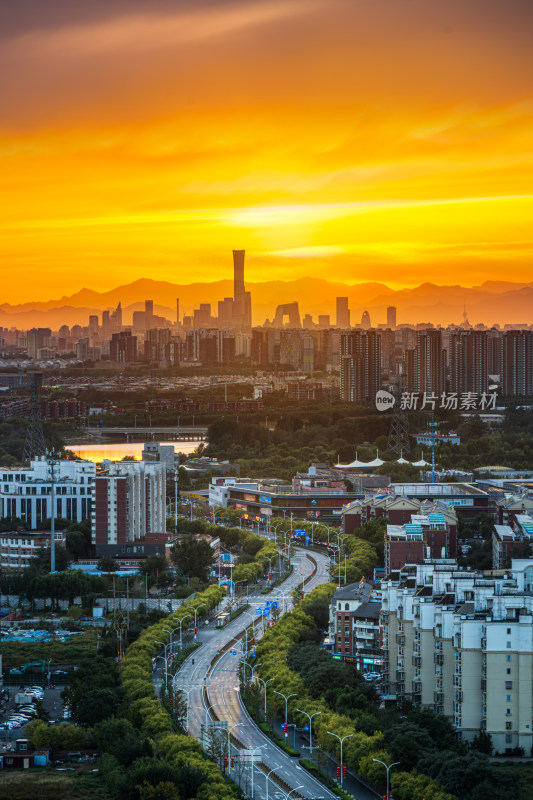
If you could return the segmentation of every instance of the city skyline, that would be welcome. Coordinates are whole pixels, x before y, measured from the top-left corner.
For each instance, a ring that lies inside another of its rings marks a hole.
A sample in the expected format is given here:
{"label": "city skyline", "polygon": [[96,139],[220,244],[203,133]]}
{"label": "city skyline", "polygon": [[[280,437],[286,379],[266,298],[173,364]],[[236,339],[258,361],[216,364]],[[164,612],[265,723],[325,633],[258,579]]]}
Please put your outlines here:
{"label": "city skyline", "polygon": [[3,299],[14,304],[26,300],[29,285],[36,300],[71,294],[88,285],[100,291],[144,276],[186,284],[198,276],[213,282],[227,276],[227,253],[238,246],[250,253],[248,282],[328,275],[349,284],[376,280],[396,288],[422,283],[477,285],[508,276],[526,282],[531,274],[532,159],[527,137],[533,113],[529,44],[532,10],[525,0],[479,0],[432,5],[418,0],[372,3],[362,0],[293,0],[285,3],[157,0],[148,6],[136,0],[85,4],[28,2],[22,10],[8,3],[1,10],[3,75],[2,224]]}

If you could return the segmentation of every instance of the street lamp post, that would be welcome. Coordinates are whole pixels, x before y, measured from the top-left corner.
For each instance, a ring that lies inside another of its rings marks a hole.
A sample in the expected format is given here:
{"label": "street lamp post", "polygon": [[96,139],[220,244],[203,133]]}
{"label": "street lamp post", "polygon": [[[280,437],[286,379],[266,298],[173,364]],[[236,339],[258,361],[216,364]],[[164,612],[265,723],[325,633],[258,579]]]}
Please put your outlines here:
{"label": "street lamp post", "polygon": [[300,785],[291,790],[289,792],[286,796],[287,800],[289,800],[290,796],[293,792],[297,791],[302,788],[303,788],[303,785]]}
{"label": "street lamp post", "polygon": [[328,734],[334,736],[339,739],[340,743],[340,752],[341,768],[340,773],[341,785],[341,789],[343,786],[343,742],[347,739],[354,735],[352,734],[348,734],[341,738],[339,735],[329,731],[327,731]]}
{"label": "street lamp post", "polygon": [[299,709],[296,709],[297,712],[304,714],[308,717],[309,721],[309,744],[310,758],[312,758],[313,747],[312,744],[312,718],[317,715],[321,714],[323,712],[316,712],[311,715],[307,712]]}
{"label": "street lamp post", "polygon": [[[166,653],[165,651],[165,656],[156,656],[156,659],[163,659],[165,663],[165,692],[168,692],[168,673],[167,662]],[[158,642],[156,642],[162,644],[164,643]]]}
{"label": "street lamp post", "polygon": [[188,689],[179,689],[178,691],[184,692],[183,693],[187,695],[186,708],[186,731],[188,735],[189,733],[189,694],[196,689],[196,687],[192,687]]}
{"label": "street lamp post", "polygon": [[268,782],[271,774],[276,771],[276,770],[281,768],[281,765],[276,765],[275,767],[271,769],[268,773],[265,773],[266,782],[265,784],[266,800],[268,800]]}
{"label": "street lamp post", "polygon": [[246,723],[237,723],[227,730],[228,753],[228,772],[231,773],[231,738],[230,740],[231,733],[235,728],[243,725]]}
{"label": "street lamp post", "polygon": [[246,661],[243,661],[244,665],[249,667],[251,670],[251,680],[253,683],[254,673],[255,669],[259,666],[261,662],[258,662],[255,664],[253,666]]}
{"label": "street lamp post", "polygon": [[273,680],[275,678],[271,678],[267,680],[266,681],[259,676],[257,676],[259,681],[263,683],[264,691],[264,713],[265,725],[267,721],[267,684]]}
{"label": "street lamp post", "polygon": [[[185,620],[191,619],[191,615],[186,615],[180,619],[178,627],[179,627],[180,635],[180,642],[179,640],[180,648],[180,652],[181,654],[182,646],[182,625]],[[173,629],[176,630],[177,628]]]}
{"label": "street lamp post", "polygon": [[203,604],[201,604],[197,607],[191,607],[194,612],[195,616],[195,631],[194,636],[196,642],[197,634],[197,613],[200,608],[205,607],[207,606],[204,602]]}
{"label": "street lamp post", "polygon": [[374,758],[373,757],[373,761],[381,764],[385,767],[386,771],[386,800],[389,800],[389,772],[392,767],[399,764],[401,762],[394,762],[388,765],[384,762],[378,759]]}
{"label": "street lamp post", "polygon": [[288,710],[288,701],[291,697],[296,696],[297,696],[296,692],[289,695],[286,695],[276,690],[272,690],[275,691],[273,692],[283,697],[285,701],[285,724],[287,724]]}

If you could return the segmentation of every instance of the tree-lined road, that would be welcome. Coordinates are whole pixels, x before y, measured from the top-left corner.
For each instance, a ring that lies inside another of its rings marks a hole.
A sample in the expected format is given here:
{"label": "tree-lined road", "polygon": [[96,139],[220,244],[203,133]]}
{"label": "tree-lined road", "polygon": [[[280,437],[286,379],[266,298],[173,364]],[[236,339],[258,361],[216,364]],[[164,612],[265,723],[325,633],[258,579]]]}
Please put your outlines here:
{"label": "tree-lined road", "polygon": [[[222,630],[204,629],[200,637],[204,644],[195,654],[186,660],[174,679],[174,689],[184,691],[189,701],[188,725],[190,734],[201,740],[213,717],[227,724],[227,729],[240,745],[232,744],[231,752],[236,758],[234,779],[239,779],[245,792],[252,796],[252,766],[243,767],[241,762],[255,752],[258,763],[253,769],[253,796],[262,799],[287,796],[312,800],[336,797],[299,765],[297,759],[292,758],[274,744],[251,720],[242,702],[239,690],[239,669],[242,653],[238,639],[247,625],[257,620],[255,605],[264,605],[265,595],[249,595],[251,608]],[[293,559],[294,571],[278,590],[270,594],[271,600],[285,596],[285,610],[293,606],[289,595],[302,580],[313,573],[314,563],[303,548],[297,548]],[[329,581],[329,556],[313,553],[312,557],[318,566],[316,572],[306,585],[306,592],[322,583]],[[210,667],[218,652],[233,641],[235,644]],[[256,624],[256,639],[260,636],[262,623]],[[360,796],[361,800],[367,800],[364,791]],[[268,782],[266,775],[272,770]],[[227,738],[224,750],[227,754]],[[221,736],[228,736],[225,730]]]}

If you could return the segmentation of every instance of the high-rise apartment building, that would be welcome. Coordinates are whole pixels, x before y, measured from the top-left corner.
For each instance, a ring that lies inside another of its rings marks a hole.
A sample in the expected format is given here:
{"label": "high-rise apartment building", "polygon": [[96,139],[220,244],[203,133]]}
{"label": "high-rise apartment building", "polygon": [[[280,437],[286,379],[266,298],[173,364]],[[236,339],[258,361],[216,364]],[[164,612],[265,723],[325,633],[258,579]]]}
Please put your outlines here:
{"label": "high-rise apartment building", "polygon": [[137,360],[137,337],[132,335],[131,331],[123,331],[112,334],[110,346],[110,361],[116,363],[123,364],[133,362]]}
{"label": "high-rise apartment building", "polygon": [[96,555],[121,554],[121,546],[131,542],[137,542],[154,533],[163,533],[166,529],[165,509],[166,497],[166,471],[164,463],[138,461],[124,462],[111,462],[105,461],[103,470],[94,477],[92,503],[92,542],[96,549]]}
{"label": "high-rise apartment building", "polygon": [[405,354],[406,376],[407,391],[424,394],[440,396],[445,390],[446,361],[445,352],[442,347],[442,336],[440,330],[430,329],[416,331],[416,346],[414,350],[407,350]]}
{"label": "high-rise apartment building", "polygon": [[381,385],[381,342],[380,335],[375,331],[367,331],[355,330],[341,335],[340,362],[340,396],[341,400],[352,402],[373,400]]}
{"label": "high-rise apartment building", "polygon": [[502,336],[501,381],[501,391],[505,395],[529,396],[533,394],[533,330],[509,330],[504,332]]}
{"label": "high-rise apartment building", "polygon": [[92,337],[98,336],[99,331],[99,319],[97,315],[89,315],[89,332]]}
{"label": "high-rise apartment building", "polygon": [[348,297],[336,297],[336,327],[343,329],[347,329],[350,328],[350,311],[348,305]]}
{"label": "high-rise apartment building", "polygon": [[48,346],[51,335],[51,328],[34,328],[27,331],[27,350],[29,358],[37,358],[40,350]]}
{"label": "high-rise apartment building", "polygon": [[445,716],[452,722],[458,737],[470,741],[481,732],[490,734],[494,751],[506,754],[518,746],[531,753],[533,739],[533,559],[513,559],[510,572],[499,574],[460,570],[452,559],[446,562],[428,561],[420,565],[408,565],[393,578],[382,582],[382,602],[381,623],[384,669],[383,693],[395,696],[400,705],[407,701]]}
{"label": "high-rise apartment building", "polygon": [[468,392],[480,393],[487,392],[489,383],[488,356],[488,332],[477,330],[459,330],[450,334],[449,341],[450,391],[459,393]]}
{"label": "high-rise apartment building", "polygon": [[145,300],[145,329],[147,330],[152,327],[153,323],[154,314],[153,305],[153,300]]}
{"label": "high-rise apartment building", "polygon": [[179,325],[180,323],[180,303],[179,298],[176,298],[176,324]]}
{"label": "high-rise apartment building", "polygon": [[396,328],[397,309],[393,306],[389,306],[387,309],[387,327],[392,329]]}

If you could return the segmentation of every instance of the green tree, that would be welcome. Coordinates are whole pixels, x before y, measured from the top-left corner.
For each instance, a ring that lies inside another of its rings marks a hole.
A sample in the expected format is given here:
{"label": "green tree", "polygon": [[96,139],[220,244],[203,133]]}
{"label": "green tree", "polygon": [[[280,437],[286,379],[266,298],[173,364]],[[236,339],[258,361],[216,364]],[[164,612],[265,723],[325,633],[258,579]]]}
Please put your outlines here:
{"label": "green tree", "polygon": [[95,741],[100,748],[114,757],[120,764],[127,766],[137,759],[146,754],[146,748],[149,747],[148,743],[144,743],[139,733],[127,719],[120,719],[113,717],[100,722],[93,728],[93,734]]}
{"label": "green tree", "polygon": [[190,578],[195,577],[205,582],[214,559],[213,551],[208,542],[202,539],[197,540],[194,536],[190,535],[182,543],[174,545],[171,551],[171,557],[180,575]]}
{"label": "green tree", "polygon": [[116,560],[109,556],[105,556],[100,559],[99,560],[97,565],[99,570],[103,572],[115,572],[120,568]]}

